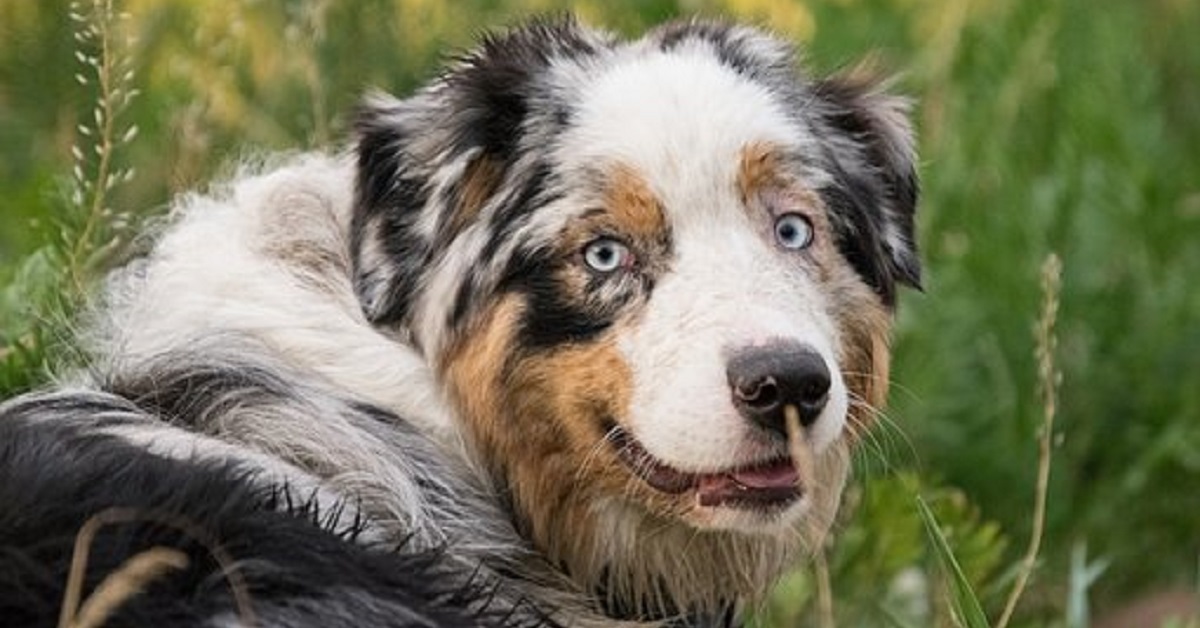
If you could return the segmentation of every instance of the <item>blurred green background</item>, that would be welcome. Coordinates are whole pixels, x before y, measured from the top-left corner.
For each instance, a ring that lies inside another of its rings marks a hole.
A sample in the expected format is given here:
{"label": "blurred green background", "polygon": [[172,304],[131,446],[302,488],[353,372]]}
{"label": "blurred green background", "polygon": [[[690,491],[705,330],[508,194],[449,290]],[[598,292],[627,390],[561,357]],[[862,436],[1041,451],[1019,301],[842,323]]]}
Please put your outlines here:
{"label": "blurred green background", "polygon": [[[528,13],[572,9],[590,22],[630,34],[679,14],[727,15],[767,25],[803,44],[811,68],[830,72],[871,54],[879,65],[901,72],[898,87],[916,98],[924,190],[919,227],[927,271],[926,293],[906,293],[900,307],[891,408],[862,451],[840,532],[828,555],[836,619],[845,626],[953,625],[945,580],[915,511],[915,494],[929,498],[988,615],[998,615],[1029,534],[1042,410],[1033,329],[1040,304],[1038,267],[1051,251],[1063,258],[1057,357],[1062,375],[1046,534],[1037,570],[1013,625],[1079,626],[1143,595],[1166,590],[1197,591],[1200,574],[1200,222],[1200,2],[1185,0],[682,0],[561,2],[537,0],[439,2],[434,0],[126,0],[115,5],[129,17],[114,21],[109,54],[125,60],[117,86],[141,91],[117,118],[116,134],[136,125],[136,136],[107,151],[111,168],[133,172],[104,195],[103,225],[88,224],[88,201],[71,202],[75,166],[87,181],[97,170],[94,72],[75,57],[97,55],[99,38],[71,19],[65,0],[0,0],[0,397],[46,381],[51,363],[70,362],[68,311],[100,268],[118,258],[108,240],[127,250],[129,225],[163,212],[172,194],[202,186],[241,156],[340,144],[345,113],[369,85],[402,93],[434,74],[438,62],[484,28],[511,23]],[[804,568],[786,580],[755,621],[766,626],[810,625],[816,623],[816,579]]]}

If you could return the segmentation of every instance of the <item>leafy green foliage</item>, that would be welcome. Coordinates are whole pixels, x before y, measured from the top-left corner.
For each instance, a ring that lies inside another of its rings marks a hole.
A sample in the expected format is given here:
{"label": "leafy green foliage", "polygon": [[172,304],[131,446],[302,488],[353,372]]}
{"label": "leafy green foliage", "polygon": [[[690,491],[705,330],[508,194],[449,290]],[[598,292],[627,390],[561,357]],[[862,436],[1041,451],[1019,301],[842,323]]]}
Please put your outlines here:
{"label": "leafy green foliage", "polygon": [[15,270],[13,279],[0,290],[0,310],[10,315],[1,320],[0,336],[0,391],[13,392],[30,388],[50,373],[49,355],[46,348],[52,344],[48,336],[53,330],[63,328],[51,319],[55,312],[61,312],[61,299],[54,287],[62,282],[64,274],[60,266],[56,265],[48,248],[42,248],[27,256]]}
{"label": "leafy green foliage", "polygon": [[[923,479],[910,471],[869,478],[849,488],[843,522],[826,554],[834,596],[834,624],[840,626],[882,627],[939,625],[950,620],[950,608],[945,606],[949,583],[942,568],[945,552],[951,547],[962,577],[958,583],[964,590],[992,596],[998,602],[1007,541],[996,524],[982,519],[978,510],[961,491]],[[807,566],[790,574],[779,586],[775,594],[755,615],[754,625],[765,626],[816,625],[816,583],[812,568]],[[926,494],[932,506],[924,507],[937,522],[937,528],[946,548],[930,542],[929,524],[914,498]]]}

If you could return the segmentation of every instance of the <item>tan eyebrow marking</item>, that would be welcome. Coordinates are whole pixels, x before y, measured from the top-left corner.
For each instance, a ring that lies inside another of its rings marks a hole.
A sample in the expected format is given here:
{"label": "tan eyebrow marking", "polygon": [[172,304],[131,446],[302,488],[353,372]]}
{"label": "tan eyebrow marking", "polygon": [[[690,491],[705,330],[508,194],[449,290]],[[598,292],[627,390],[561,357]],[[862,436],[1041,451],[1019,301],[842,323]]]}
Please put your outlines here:
{"label": "tan eyebrow marking", "polygon": [[663,205],[647,184],[632,168],[619,164],[611,172],[605,192],[605,205],[614,222],[624,231],[636,238],[651,241],[660,241],[666,237],[668,228]]}
{"label": "tan eyebrow marking", "polygon": [[737,175],[737,182],[739,197],[744,206],[750,207],[757,201],[773,199],[798,207],[819,208],[824,206],[817,193],[787,171],[783,149],[773,143],[760,141],[746,144],[741,151]]}
{"label": "tan eyebrow marking", "polygon": [[747,204],[764,188],[780,188],[786,185],[785,179],[782,175],[778,148],[774,145],[766,142],[751,142],[741,149],[737,180],[739,195],[743,204]]}

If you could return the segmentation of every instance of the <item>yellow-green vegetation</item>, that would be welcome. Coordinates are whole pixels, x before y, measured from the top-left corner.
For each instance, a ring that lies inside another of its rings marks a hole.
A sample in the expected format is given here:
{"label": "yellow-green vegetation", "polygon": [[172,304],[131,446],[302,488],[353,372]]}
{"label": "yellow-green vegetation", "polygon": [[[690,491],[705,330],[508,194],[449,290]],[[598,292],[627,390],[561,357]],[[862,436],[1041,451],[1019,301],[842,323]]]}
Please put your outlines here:
{"label": "yellow-green vegetation", "polygon": [[[105,268],[138,248],[137,225],[162,212],[173,194],[202,185],[247,154],[339,144],[354,100],[370,85],[401,93],[433,74],[447,52],[469,44],[478,29],[514,22],[527,13],[574,9],[589,21],[631,33],[676,15],[700,12],[760,21],[802,42],[815,69],[834,70],[873,50],[879,65],[903,71],[898,85],[916,98],[924,187],[920,224],[928,292],[905,294],[900,306],[892,404],[860,451],[857,477],[847,494],[844,523],[817,571],[804,568],[786,579],[753,621],[761,626],[946,626],[951,625],[1076,626],[1145,591],[1168,587],[1196,589],[1200,562],[1200,48],[1200,3],[1188,0],[635,0],[564,2],[553,0],[78,0],[0,0],[0,397],[44,383],[53,364],[71,363],[69,316]],[[1054,251],[1061,259],[1061,283],[1043,291],[1041,264]],[[1025,590],[1009,619],[1006,607],[1017,584]],[[1045,511],[1037,511],[1035,494],[1044,486]],[[1049,328],[1042,304],[1056,302]]]}

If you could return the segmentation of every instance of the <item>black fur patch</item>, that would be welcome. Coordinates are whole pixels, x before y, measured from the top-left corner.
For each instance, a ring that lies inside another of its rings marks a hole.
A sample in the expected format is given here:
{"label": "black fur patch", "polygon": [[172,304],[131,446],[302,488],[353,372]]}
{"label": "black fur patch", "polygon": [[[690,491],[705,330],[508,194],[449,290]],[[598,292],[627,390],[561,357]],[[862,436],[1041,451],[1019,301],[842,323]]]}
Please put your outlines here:
{"label": "black fur patch", "polygon": [[597,42],[585,35],[573,18],[566,16],[558,18],[541,19],[504,33],[486,35],[477,49],[460,60],[461,68],[446,75],[445,82],[450,88],[450,107],[454,115],[453,125],[456,131],[453,144],[461,152],[478,146],[485,154],[507,160],[515,154],[534,98],[538,95],[536,83],[550,64],[560,58],[573,59],[598,53]]}
{"label": "black fur patch", "polygon": [[[867,80],[836,77],[817,82],[813,87],[816,97],[828,106],[822,121],[836,133],[844,134],[853,139],[857,149],[850,151],[827,149],[827,156],[836,184],[821,191],[834,220],[839,247],[848,260],[890,307],[895,303],[895,286],[896,282],[920,289],[921,272],[914,230],[914,221],[919,189],[915,165],[908,147],[896,145],[907,140],[908,129],[884,128],[892,123],[872,108],[896,107],[892,98],[875,93],[877,86]],[[904,242],[900,250],[893,250],[886,237],[889,228],[899,235]]]}
{"label": "black fur patch", "polygon": [[487,625],[536,625],[545,620],[530,608],[501,608],[490,603],[493,586],[478,575],[443,559],[439,551],[413,552],[366,548],[346,541],[357,525],[339,520],[338,513],[321,513],[303,496],[291,496],[286,487],[261,485],[249,472],[231,463],[165,459],[94,430],[97,421],[154,421],[133,411],[126,400],[97,393],[22,398],[0,409],[0,514],[0,615],[8,626],[53,626],[58,619],[77,533],[89,518],[114,507],[145,513],[143,517],[102,527],[88,548],[88,565],[82,594],[85,600],[105,577],[117,571],[129,558],[151,548],[170,548],[188,557],[187,567],[159,575],[117,606],[107,625],[210,626],[216,618],[239,616],[228,580],[209,548],[173,522],[184,522],[201,530],[231,556],[246,586],[252,609],[260,624],[323,627]]}
{"label": "black fur patch", "polygon": [[[404,147],[404,130],[387,123],[388,116],[396,112],[364,109],[358,117],[357,130],[359,138],[356,194],[358,199],[351,227],[351,245],[354,252],[354,275],[356,291],[364,301],[363,308],[372,322],[383,324],[397,323],[408,317],[410,301],[407,297],[416,289],[421,269],[427,265],[431,253],[429,243],[413,232],[412,224],[429,199],[426,182],[408,169],[407,164],[411,158]],[[394,267],[386,269],[365,266],[360,254],[367,241],[378,237],[377,245]],[[381,238],[373,229],[388,236]]]}
{"label": "black fur patch", "polygon": [[883,219],[878,210],[880,198],[867,182],[850,176],[840,168],[835,168],[837,184],[821,189],[820,193],[831,215],[836,245],[851,266],[888,306],[894,306],[896,298],[896,279],[891,269],[892,265],[882,242]]}
{"label": "black fur patch", "polygon": [[556,276],[562,272],[564,261],[554,258],[552,253],[544,251],[527,251],[516,254],[512,259],[501,289],[520,293],[526,297],[526,307],[523,313],[517,346],[533,351],[593,340],[609,328],[615,320],[616,307],[590,308],[566,295],[562,283]]}

